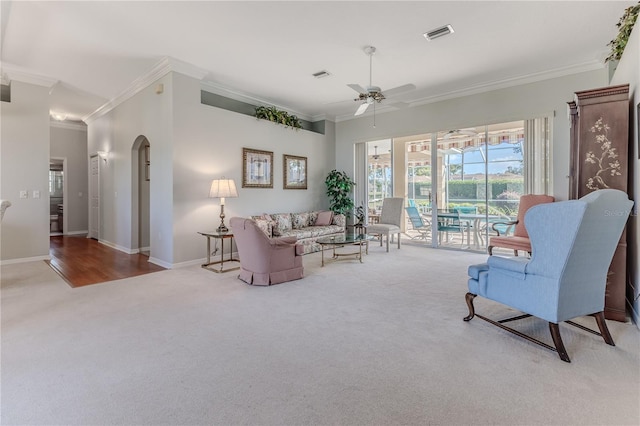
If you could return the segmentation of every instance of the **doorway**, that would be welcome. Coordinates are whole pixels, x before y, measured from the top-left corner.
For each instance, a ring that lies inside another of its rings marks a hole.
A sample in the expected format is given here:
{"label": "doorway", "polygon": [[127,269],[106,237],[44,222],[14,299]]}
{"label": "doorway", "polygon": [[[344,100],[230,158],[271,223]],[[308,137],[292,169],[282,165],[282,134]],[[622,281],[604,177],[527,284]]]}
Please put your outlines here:
{"label": "doorway", "polygon": [[99,240],[100,218],[100,207],[101,203],[100,192],[100,158],[98,154],[90,156],[90,167],[89,196],[90,200],[89,223],[89,231],[87,237]]}
{"label": "doorway", "polygon": [[65,223],[66,219],[64,215],[65,205],[65,198],[67,182],[65,180],[66,159],[62,158],[51,158],[49,168],[49,203],[50,207],[49,211],[50,225],[50,235],[54,236],[59,235],[63,235],[67,228]]}
{"label": "doorway", "polygon": [[139,253],[149,257],[151,253],[150,232],[151,163],[151,145],[148,139],[141,134],[134,142],[132,148],[132,248],[137,249]]}

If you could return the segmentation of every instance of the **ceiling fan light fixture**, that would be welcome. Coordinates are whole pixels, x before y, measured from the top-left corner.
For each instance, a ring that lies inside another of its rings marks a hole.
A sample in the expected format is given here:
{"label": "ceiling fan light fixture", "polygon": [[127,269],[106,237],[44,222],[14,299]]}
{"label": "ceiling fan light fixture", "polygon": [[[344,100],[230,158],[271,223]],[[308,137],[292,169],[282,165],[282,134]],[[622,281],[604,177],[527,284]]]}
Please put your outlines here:
{"label": "ceiling fan light fixture", "polygon": [[447,25],[442,27],[434,29],[424,33],[423,36],[429,41],[431,41],[437,38],[454,33],[455,32],[452,26],[451,25]]}

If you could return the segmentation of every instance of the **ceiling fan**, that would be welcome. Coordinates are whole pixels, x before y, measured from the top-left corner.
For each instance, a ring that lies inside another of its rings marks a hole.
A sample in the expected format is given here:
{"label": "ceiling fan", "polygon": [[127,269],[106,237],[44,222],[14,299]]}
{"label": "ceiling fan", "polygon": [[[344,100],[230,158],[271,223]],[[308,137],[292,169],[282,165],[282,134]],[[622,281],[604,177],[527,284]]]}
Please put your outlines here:
{"label": "ceiling fan", "polygon": [[380,156],[377,153],[377,146],[374,146],[374,155],[371,157],[375,160],[378,160]]}
{"label": "ceiling fan", "polygon": [[371,104],[374,104],[374,115],[375,113],[375,103],[379,103],[386,99],[414,89],[417,87],[412,84],[407,84],[382,92],[380,87],[372,85],[372,56],[376,53],[376,48],[372,46],[368,46],[364,48],[365,54],[369,56],[370,68],[369,85],[364,88],[357,84],[348,84],[347,86],[358,92],[359,96],[353,100],[357,102],[362,102],[354,114],[356,116],[363,114]]}
{"label": "ceiling fan", "polygon": [[477,131],[475,129],[471,128],[466,128],[468,129],[457,129],[448,131],[444,136],[444,140],[452,138],[450,137],[461,136],[473,136],[477,135]]}

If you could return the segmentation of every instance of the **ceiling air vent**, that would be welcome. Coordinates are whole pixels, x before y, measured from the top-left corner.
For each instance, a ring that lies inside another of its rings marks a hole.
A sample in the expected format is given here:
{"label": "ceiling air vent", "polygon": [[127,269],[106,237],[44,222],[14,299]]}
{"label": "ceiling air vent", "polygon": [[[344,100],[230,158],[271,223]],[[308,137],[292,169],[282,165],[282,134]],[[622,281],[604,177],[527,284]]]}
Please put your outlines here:
{"label": "ceiling air vent", "polygon": [[444,36],[455,32],[451,25],[447,25],[427,32],[423,34],[424,37],[429,41],[430,41],[436,38]]}
{"label": "ceiling air vent", "polygon": [[324,71],[322,71],[317,72],[311,75],[316,78],[322,78],[327,77],[331,75],[328,71],[322,70]]}

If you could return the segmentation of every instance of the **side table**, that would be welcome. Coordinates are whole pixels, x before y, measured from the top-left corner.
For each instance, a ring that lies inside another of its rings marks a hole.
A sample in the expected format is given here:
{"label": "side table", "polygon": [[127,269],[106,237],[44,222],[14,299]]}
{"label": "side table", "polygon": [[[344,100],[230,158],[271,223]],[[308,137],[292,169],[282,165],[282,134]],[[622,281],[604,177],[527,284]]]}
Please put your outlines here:
{"label": "side table", "polygon": [[[230,249],[229,258],[225,262],[239,262],[239,259],[233,257],[233,236],[232,232],[221,233],[216,231],[212,231],[208,232],[197,232],[201,235],[205,236],[207,239],[207,259],[206,263],[201,265],[201,267],[213,272],[220,273],[241,269],[239,266],[231,268],[224,269],[224,240],[229,239],[231,244]],[[211,238],[221,241],[221,253],[220,260],[211,262]],[[210,268],[210,265],[215,265],[220,263],[220,268]]]}

